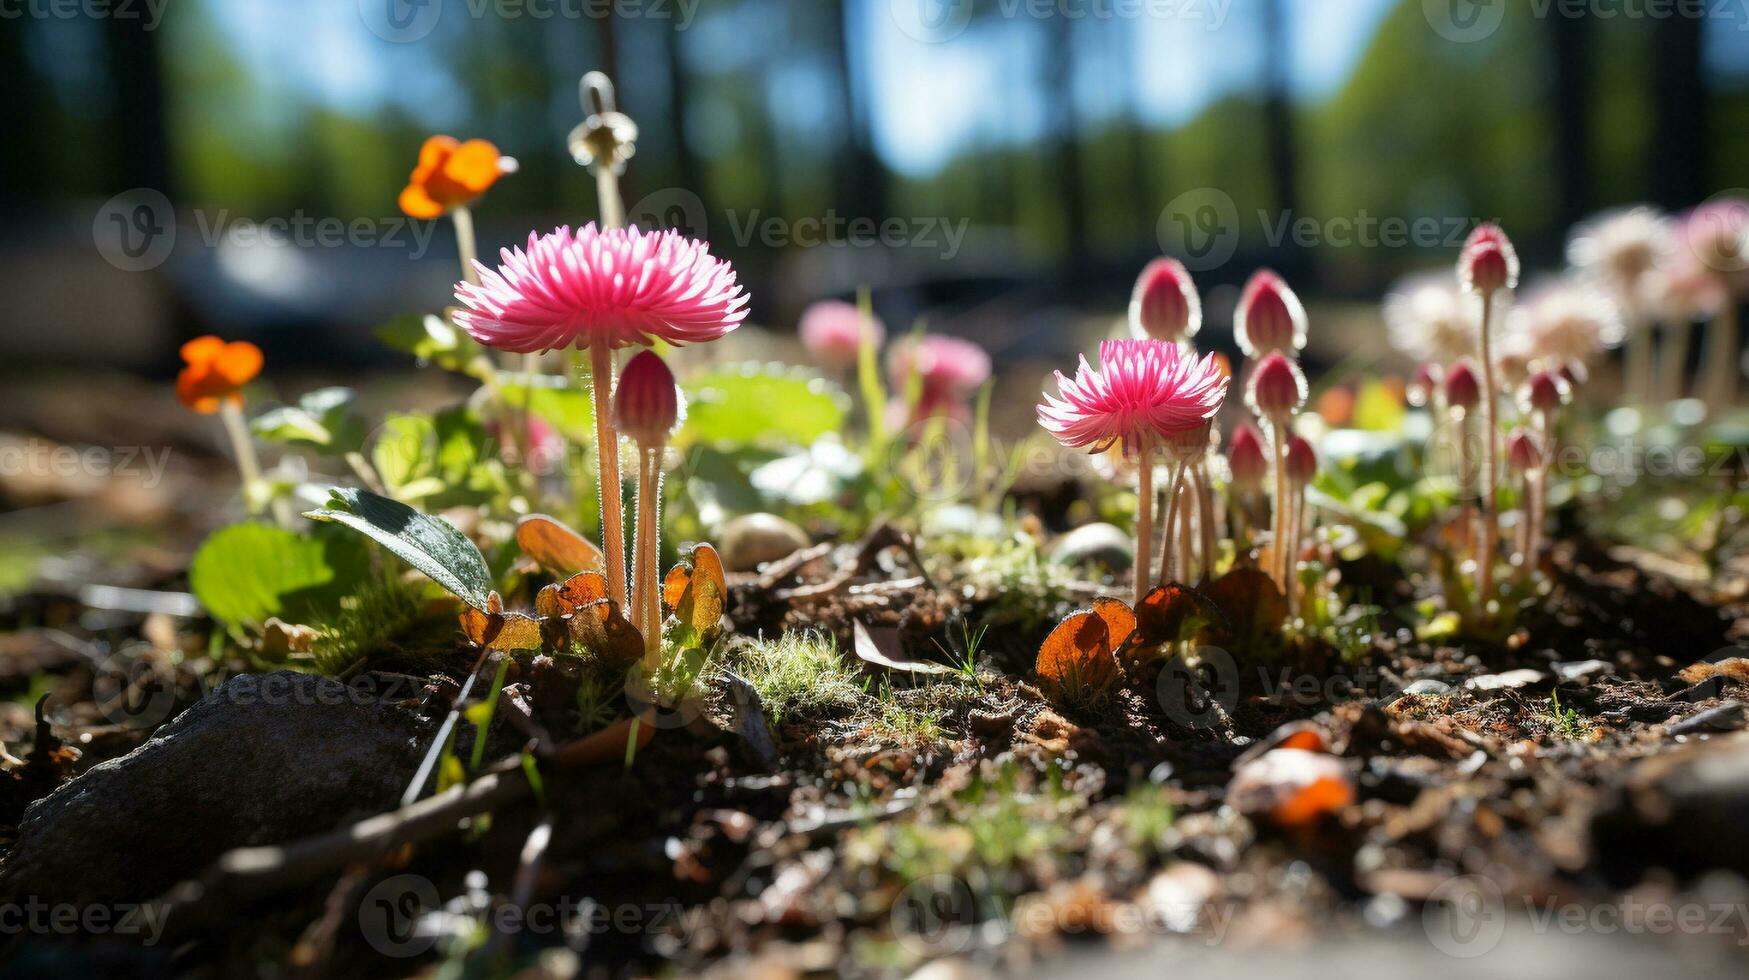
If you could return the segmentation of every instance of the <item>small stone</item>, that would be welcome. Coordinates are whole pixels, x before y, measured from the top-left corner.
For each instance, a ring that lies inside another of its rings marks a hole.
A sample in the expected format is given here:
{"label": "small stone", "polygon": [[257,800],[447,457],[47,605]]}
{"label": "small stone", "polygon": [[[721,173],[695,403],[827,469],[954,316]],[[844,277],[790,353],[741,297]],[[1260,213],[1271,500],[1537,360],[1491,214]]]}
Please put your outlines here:
{"label": "small stone", "polygon": [[1743,727],[1749,714],[1742,702],[1730,701],[1716,707],[1702,711],[1673,723],[1666,729],[1670,735],[1688,735],[1734,731]]}
{"label": "small stone", "polygon": [[1587,683],[1609,673],[1613,668],[1608,662],[1595,659],[1573,662],[1558,662],[1553,665],[1554,672],[1561,682]]}
{"label": "small stone", "polygon": [[1497,674],[1482,675],[1468,679],[1465,683],[1466,689],[1481,692],[1519,689],[1542,682],[1548,678],[1544,672],[1530,668],[1522,668]]}
{"label": "small stone", "polygon": [[1004,533],[1002,519],[996,514],[982,512],[968,505],[955,504],[932,509],[922,519],[920,531],[925,538],[947,537],[1002,537]]}
{"label": "small stone", "polygon": [[811,543],[805,532],[793,522],[769,513],[751,513],[733,518],[724,525],[720,533],[720,553],[726,569],[741,572],[756,571],[760,565],[785,558]]}
{"label": "small stone", "polygon": [[1451,689],[1450,685],[1436,679],[1424,678],[1412,682],[1404,688],[1403,693],[1407,695],[1426,696],[1437,696],[1447,694]]}
{"label": "small stone", "polygon": [[1058,538],[1050,548],[1050,558],[1057,563],[1073,566],[1095,566],[1109,572],[1116,573],[1128,570],[1134,563],[1134,545],[1129,535],[1113,525],[1106,523],[1092,523],[1074,529]]}

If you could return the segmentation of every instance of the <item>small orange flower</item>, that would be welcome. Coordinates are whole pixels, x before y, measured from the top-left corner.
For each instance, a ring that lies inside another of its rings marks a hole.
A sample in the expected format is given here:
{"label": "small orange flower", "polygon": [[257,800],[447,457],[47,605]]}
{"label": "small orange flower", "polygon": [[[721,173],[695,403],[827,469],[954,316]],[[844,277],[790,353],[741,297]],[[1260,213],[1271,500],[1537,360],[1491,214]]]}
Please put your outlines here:
{"label": "small orange flower", "polygon": [[501,156],[494,144],[480,138],[461,142],[449,136],[440,135],[428,138],[421,148],[418,164],[399,197],[399,206],[408,216],[419,219],[439,218],[452,208],[468,204],[491,187],[502,174],[513,171],[515,164],[511,158]]}
{"label": "small orange flower", "polygon": [[215,336],[208,335],[191,340],[182,346],[181,355],[187,366],[178,374],[177,396],[186,407],[203,415],[218,412],[222,402],[241,404],[240,388],[258,375],[263,365],[263,355],[259,348],[248,342],[227,342]]}

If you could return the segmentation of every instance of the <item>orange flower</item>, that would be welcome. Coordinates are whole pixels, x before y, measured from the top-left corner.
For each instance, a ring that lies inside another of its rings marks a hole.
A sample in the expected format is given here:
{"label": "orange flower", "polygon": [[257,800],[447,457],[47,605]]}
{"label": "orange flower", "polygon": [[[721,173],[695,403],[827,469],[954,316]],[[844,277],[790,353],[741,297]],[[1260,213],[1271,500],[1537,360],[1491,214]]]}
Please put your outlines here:
{"label": "orange flower", "polygon": [[410,217],[421,219],[438,218],[452,208],[468,204],[491,187],[501,175],[514,169],[514,160],[500,155],[494,144],[479,138],[460,143],[452,137],[440,135],[428,138],[421,148],[418,164],[399,197],[399,207]]}
{"label": "orange flower", "polygon": [[226,342],[215,336],[208,335],[191,340],[182,346],[181,355],[187,365],[179,374],[177,382],[177,395],[185,406],[199,413],[210,414],[217,412],[223,401],[241,405],[240,388],[258,375],[263,365],[263,355],[259,348],[248,342]]}

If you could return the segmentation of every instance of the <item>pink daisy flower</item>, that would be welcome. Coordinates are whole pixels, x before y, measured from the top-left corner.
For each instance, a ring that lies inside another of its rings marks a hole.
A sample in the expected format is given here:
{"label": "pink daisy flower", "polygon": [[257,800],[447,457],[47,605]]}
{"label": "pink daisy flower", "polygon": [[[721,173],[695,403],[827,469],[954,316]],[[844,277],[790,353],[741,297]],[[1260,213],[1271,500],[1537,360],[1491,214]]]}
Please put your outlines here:
{"label": "pink daisy flower", "polygon": [[[843,370],[855,365],[859,357],[862,338],[863,318],[857,306],[840,300],[824,300],[811,305],[802,314],[799,325],[799,339],[818,364],[832,370]],[[879,319],[871,316],[868,322],[871,344],[877,348],[885,341],[885,327]]]}
{"label": "pink daisy flower", "polygon": [[902,396],[906,393],[913,373],[918,376],[921,388],[914,416],[920,418],[938,415],[962,416],[966,401],[991,377],[991,362],[987,353],[975,343],[951,336],[929,334],[918,337],[904,337],[889,347],[887,368],[891,387]]}
{"label": "pink daisy flower", "polygon": [[456,322],[482,345],[525,354],[566,347],[611,349],[650,344],[659,339],[676,346],[715,340],[739,325],[746,316],[747,297],[729,264],[711,255],[707,245],[671,231],[645,232],[637,228],[598,230],[592,222],[576,232],[564,226],[542,237],[531,232],[526,249],[502,249],[502,265],[495,271],[476,261],[480,284],[458,283]]}
{"label": "pink daisy flower", "polygon": [[1065,446],[1101,452],[1120,443],[1126,455],[1138,455],[1173,435],[1205,427],[1219,411],[1230,381],[1210,354],[1199,359],[1174,344],[1150,339],[1104,341],[1099,347],[1100,370],[1094,370],[1083,355],[1074,379],[1055,373],[1061,397],[1046,394],[1037,409],[1039,423]]}

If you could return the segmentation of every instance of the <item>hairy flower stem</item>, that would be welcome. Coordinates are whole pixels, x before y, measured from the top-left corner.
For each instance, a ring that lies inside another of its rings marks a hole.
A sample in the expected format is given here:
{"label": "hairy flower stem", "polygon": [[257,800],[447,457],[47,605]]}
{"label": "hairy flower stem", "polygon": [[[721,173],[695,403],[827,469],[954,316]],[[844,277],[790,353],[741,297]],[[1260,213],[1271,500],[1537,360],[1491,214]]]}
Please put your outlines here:
{"label": "hairy flower stem", "polygon": [[1624,386],[1630,404],[1643,407],[1653,404],[1654,392],[1653,335],[1648,324],[1638,314],[1631,314],[1627,324],[1628,334],[1624,359]]}
{"label": "hairy flower stem", "polygon": [[1162,552],[1159,573],[1158,584],[1163,586],[1175,581],[1173,564],[1174,546],[1173,536],[1176,524],[1179,502],[1177,490],[1185,465],[1174,458],[1169,462],[1166,486],[1167,505],[1163,527]]}
{"label": "hairy flower stem", "polygon": [[1304,528],[1306,507],[1305,500],[1306,483],[1291,479],[1289,492],[1288,565],[1289,586],[1287,593],[1290,617],[1298,617],[1303,603],[1303,588],[1296,573],[1299,555],[1304,537]]}
{"label": "hairy flower stem", "polygon": [[1286,596],[1288,590],[1287,578],[1289,569],[1288,550],[1286,545],[1288,497],[1288,478],[1286,460],[1288,428],[1284,420],[1274,420],[1272,424],[1274,459],[1274,494],[1272,502],[1271,527],[1272,566],[1271,575],[1280,591]]}
{"label": "hairy flower stem", "polygon": [[1190,585],[1194,575],[1194,546],[1195,536],[1193,527],[1196,505],[1196,499],[1190,485],[1191,468],[1187,467],[1176,488],[1177,496],[1181,498],[1179,506],[1179,522],[1176,532],[1178,540],[1178,567],[1175,572],[1183,584]]}
{"label": "hairy flower stem", "polygon": [[1477,601],[1484,619],[1488,618],[1487,608],[1493,594],[1493,566],[1499,530],[1497,496],[1498,474],[1498,428],[1496,419],[1498,392],[1490,340],[1494,302],[1492,293],[1484,293],[1479,335],[1480,366],[1482,378],[1480,426],[1482,437],[1481,507],[1482,511],[1482,526],[1476,554]]}
{"label": "hairy flower stem", "polygon": [[1472,553],[1475,547],[1475,525],[1476,521],[1473,464],[1467,414],[1463,408],[1452,408],[1451,431],[1456,441],[1458,460],[1457,478],[1458,482],[1460,533],[1460,549],[1466,553]]}
{"label": "hairy flower stem", "polygon": [[1727,291],[1727,297],[1708,329],[1705,369],[1706,374],[1701,396],[1714,413],[1722,412],[1733,406],[1737,399],[1740,362],[1737,300]]}
{"label": "hairy flower stem", "polygon": [[645,647],[643,666],[647,672],[654,672],[661,667],[661,627],[657,570],[659,559],[661,460],[664,446],[660,443],[640,443],[638,447],[639,468],[637,484],[636,521],[634,535],[634,572],[632,596],[632,619],[642,634]]}
{"label": "hairy flower stem", "polygon": [[1684,317],[1677,317],[1674,321],[1665,325],[1658,353],[1658,376],[1656,394],[1657,402],[1664,403],[1682,398],[1687,364],[1692,344],[1692,324]]}
{"label": "hairy flower stem", "polygon": [[1197,495],[1198,519],[1202,557],[1202,578],[1206,581],[1215,578],[1218,546],[1215,519],[1215,502],[1211,482],[1206,471],[1206,457],[1196,462],[1191,471],[1192,482]]}
{"label": "hairy flower stem", "polygon": [[604,343],[591,347],[592,390],[599,472],[600,504],[608,597],[626,611],[626,569],[618,434],[613,419],[613,353]]}
{"label": "hairy flower stem", "polygon": [[1138,500],[1136,557],[1134,563],[1134,601],[1138,606],[1149,591],[1147,573],[1151,566],[1151,551],[1153,527],[1154,495],[1153,483],[1154,453],[1152,449],[1146,449],[1142,452],[1138,470]]}

